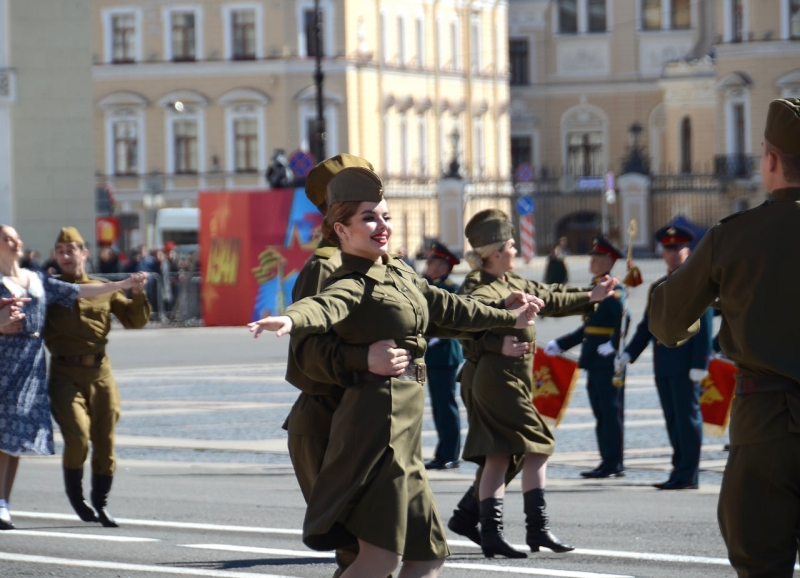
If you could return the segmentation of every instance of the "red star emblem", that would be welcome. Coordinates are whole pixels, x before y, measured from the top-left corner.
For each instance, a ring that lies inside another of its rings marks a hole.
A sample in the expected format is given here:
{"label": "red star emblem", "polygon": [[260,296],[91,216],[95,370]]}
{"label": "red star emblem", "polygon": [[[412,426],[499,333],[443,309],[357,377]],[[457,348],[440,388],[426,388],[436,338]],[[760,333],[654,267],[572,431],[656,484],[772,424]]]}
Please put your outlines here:
{"label": "red star emblem", "polygon": [[300,240],[299,233],[295,226],[292,232],[291,241],[288,247],[281,247],[277,250],[285,260],[283,275],[285,278],[298,271],[302,268],[313,252],[316,244],[313,242],[304,245]]}

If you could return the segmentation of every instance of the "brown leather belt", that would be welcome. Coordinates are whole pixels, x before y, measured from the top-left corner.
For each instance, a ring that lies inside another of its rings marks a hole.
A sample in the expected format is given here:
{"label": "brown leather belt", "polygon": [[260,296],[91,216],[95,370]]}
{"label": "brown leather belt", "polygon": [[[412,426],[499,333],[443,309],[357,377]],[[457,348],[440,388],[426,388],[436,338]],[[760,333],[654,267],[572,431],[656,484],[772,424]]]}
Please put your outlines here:
{"label": "brown leather belt", "polygon": [[422,364],[409,364],[402,374],[398,376],[382,376],[369,371],[353,372],[353,383],[356,385],[381,381],[385,381],[392,378],[407,381],[415,381],[423,385],[427,378],[426,365]]}
{"label": "brown leather belt", "polygon": [[54,356],[54,359],[60,364],[68,366],[77,366],[90,367],[99,366],[102,361],[105,357],[105,353],[103,352],[98,354],[88,355]]}
{"label": "brown leather belt", "polygon": [[781,376],[762,376],[758,377],[743,377],[737,378],[736,395],[760,393],[787,392],[792,393],[800,393],[800,382]]}

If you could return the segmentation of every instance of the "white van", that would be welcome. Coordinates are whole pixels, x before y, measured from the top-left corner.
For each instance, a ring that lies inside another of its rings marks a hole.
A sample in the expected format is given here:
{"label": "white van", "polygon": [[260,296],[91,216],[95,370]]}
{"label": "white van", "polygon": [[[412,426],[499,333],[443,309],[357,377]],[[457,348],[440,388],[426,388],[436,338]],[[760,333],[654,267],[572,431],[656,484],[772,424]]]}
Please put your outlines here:
{"label": "white van", "polygon": [[155,242],[158,247],[163,247],[165,243],[171,241],[177,245],[197,245],[198,238],[200,214],[198,208],[164,208],[159,210],[156,215],[155,232]]}

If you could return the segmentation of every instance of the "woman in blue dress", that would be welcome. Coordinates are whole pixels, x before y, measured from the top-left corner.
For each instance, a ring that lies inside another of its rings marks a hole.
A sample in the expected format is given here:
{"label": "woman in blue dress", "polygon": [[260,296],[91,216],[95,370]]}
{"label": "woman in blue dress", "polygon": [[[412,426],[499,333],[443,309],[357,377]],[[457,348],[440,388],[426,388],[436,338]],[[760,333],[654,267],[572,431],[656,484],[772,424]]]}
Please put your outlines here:
{"label": "woman in blue dress", "polygon": [[70,284],[52,278],[40,271],[33,271],[19,267],[18,261],[23,255],[23,244],[16,230],[6,225],[0,225],[0,299],[27,299],[20,304],[24,318],[18,321],[20,329],[12,335],[0,334],[0,530],[13,529],[8,502],[15,477],[20,455],[27,453],[50,455],[54,453],[53,435],[49,403],[47,395],[46,365],[41,332],[44,326],[47,304],[52,303],[71,308],[79,297],[87,298],[118,290],[143,286],[148,275],[140,272],[122,281],[99,284]]}

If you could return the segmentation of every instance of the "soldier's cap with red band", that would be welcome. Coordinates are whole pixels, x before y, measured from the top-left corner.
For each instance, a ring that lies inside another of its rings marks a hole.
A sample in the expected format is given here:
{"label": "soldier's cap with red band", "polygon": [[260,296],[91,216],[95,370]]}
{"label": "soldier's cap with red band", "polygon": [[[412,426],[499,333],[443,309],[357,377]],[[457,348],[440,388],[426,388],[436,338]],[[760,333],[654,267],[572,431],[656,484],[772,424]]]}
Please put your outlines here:
{"label": "soldier's cap with red band", "polygon": [[695,235],[688,229],[680,226],[668,225],[656,231],[654,235],[655,240],[664,247],[681,247],[689,244],[695,239]]}
{"label": "soldier's cap with red band", "polygon": [[623,257],[623,254],[605,238],[600,236],[594,238],[592,248],[589,252],[590,255],[594,254],[599,255],[606,255],[610,257],[615,261]]}
{"label": "soldier's cap with red band", "polygon": [[454,255],[446,246],[439,242],[434,241],[432,244],[428,253],[427,258],[436,258],[445,260],[451,267],[459,264],[460,262],[459,258]]}

